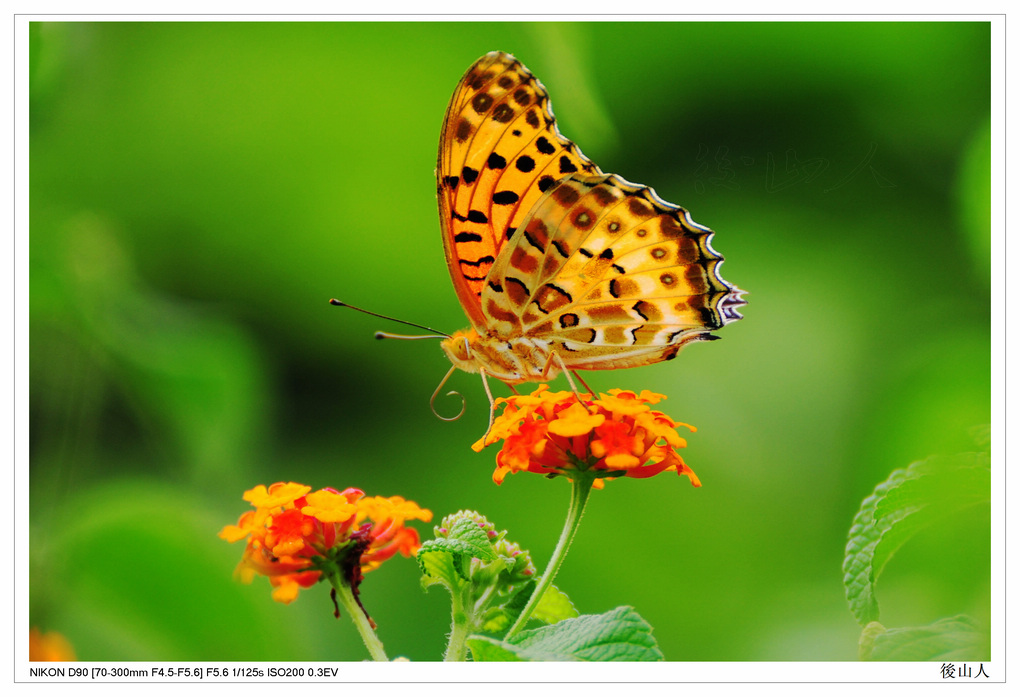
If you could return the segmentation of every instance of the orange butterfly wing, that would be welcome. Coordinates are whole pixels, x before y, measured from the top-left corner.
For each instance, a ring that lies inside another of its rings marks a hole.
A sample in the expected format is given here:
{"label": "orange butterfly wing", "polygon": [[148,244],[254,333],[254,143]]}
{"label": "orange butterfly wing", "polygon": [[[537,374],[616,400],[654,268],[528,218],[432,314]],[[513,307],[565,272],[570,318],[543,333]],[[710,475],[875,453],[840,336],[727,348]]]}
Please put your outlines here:
{"label": "orange butterfly wing", "polygon": [[633,367],[673,358],[681,346],[691,341],[716,338],[708,333],[742,317],[736,310],[742,304],[741,291],[722,279],[717,270],[723,259],[709,244],[714,232],[693,222],[685,209],[661,200],[650,188],[630,183],[615,175],[572,174],[540,198],[490,270],[481,298],[492,335],[499,337],[526,336],[550,346],[570,369],[597,369]]}
{"label": "orange butterfly wing", "polygon": [[474,328],[483,334],[492,322],[482,309],[481,298],[487,274],[506,244],[539,199],[560,180],[573,173],[600,174],[601,170],[558,132],[546,89],[516,58],[503,52],[492,52],[482,57],[467,71],[454,92],[445,117],[440,140],[437,173],[437,189],[444,247],[451,277],[459,299]]}
{"label": "orange butterfly wing", "polygon": [[445,118],[440,142],[437,189],[446,258],[456,292],[478,336],[452,339],[445,348],[455,364],[467,370],[483,370],[511,383],[545,379],[549,369],[610,369],[641,366],[673,358],[686,342],[716,338],[709,332],[741,318],[742,292],[718,275],[723,258],[711,246],[712,230],[695,223],[685,209],[662,200],[650,189],[604,173],[557,130],[545,87],[518,61],[508,54],[493,52],[483,57],[467,71],[454,93]]}

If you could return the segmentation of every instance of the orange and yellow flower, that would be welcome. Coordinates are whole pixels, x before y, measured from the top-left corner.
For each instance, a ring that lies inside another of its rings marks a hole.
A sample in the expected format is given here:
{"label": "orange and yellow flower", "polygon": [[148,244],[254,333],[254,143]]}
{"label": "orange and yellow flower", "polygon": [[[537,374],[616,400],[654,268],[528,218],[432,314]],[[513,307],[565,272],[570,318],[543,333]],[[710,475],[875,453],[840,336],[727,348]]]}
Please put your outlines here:
{"label": "orange and yellow flower", "polygon": [[279,602],[290,603],[296,598],[300,589],[309,587],[321,580],[323,573],[340,573],[356,592],[363,573],[373,570],[398,552],[409,557],[415,554],[421,544],[417,530],[403,526],[409,520],[431,521],[432,513],[401,497],[367,497],[361,490],[350,488],[340,491],[328,488],[313,492],[307,485],[280,482],[267,487],[260,485],[246,492],[243,497],[256,508],[243,514],[237,524],[224,527],[218,535],[229,543],[247,538],[247,546],[236,574],[247,584],[257,575],[267,576],[274,588],[272,597]]}
{"label": "orange and yellow flower", "polygon": [[529,395],[516,395],[496,400],[506,406],[495,420],[487,436],[473,445],[476,452],[497,441],[503,441],[493,478],[499,485],[508,473],[526,471],[553,476],[570,476],[577,471],[593,472],[599,477],[594,486],[601,486],[601,479],[623,476],[645,478],[666,471],[674,471],[689,478],[694,486],[701,486],[700,481],[675,450],[687,445],[676,429],[682,426],[693,432],[695,428],[650,408],[666,397],[646,390],[639,393],[613,389],[593,400],[590,394],[581,394],[582,405],[572,391],[551,392],[544,383]]}
{"label": "orange and yellow flower", "polygon": [[60,633],[52,631],[44,634],[37,628],[33,627],[30,631],[29,646],[29,661],[77,661],[76,656],[73,648],[69,641]]}

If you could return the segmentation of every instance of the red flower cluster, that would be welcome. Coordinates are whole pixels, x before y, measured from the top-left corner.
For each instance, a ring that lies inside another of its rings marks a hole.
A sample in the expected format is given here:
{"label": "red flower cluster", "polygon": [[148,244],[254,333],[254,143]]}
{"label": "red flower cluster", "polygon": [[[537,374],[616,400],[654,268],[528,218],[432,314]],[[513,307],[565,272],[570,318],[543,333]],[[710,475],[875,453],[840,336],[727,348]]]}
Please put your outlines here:
{"label": "red flower cluster", "polygon": [[301,484],[280,482],[267,487],[260,485],[246,492],[243,497],[256,508],[241,515],[237,525],[227,525],[218,535],[230,543],[247,538],[248,542],[237,572],[243,582],[250,583],[256,574],[267,576],[274,587],[273,599],[286,604],[296,599],[300,588],[308,588],[319,581],[328,561],[339,571],[352,575],[355,588],[361,573],[374,569],[398,552],[409,557],[416,553],[421,544],[417,531],[404,527],[404,521],[414,519],[431,521],[432,513],[401,497],[366,497],[361,490],[350,488],[340,491],[328,488],[313,492],[310,487]]}
{"label": "red flower cluster", "polygon": [[674,420],[650,407],[666,397],[646,390],[639,393],[614,389],[592,401],[591,395],[581,395],[582,404],[571,391],[551,392],[543,383],[531,395],[516,395],[496,401],[506,405],[487,435],[472,447],[477,451],[499,440],[504,441],[493,477],[498,485],[508,473],[527,471],[548,475],[570,476],[571,471],[596,471],[599,477],[649,477],[664,471],[674,471],[689,478],[694,486],[702,485],[696,475],[683,461],[675,449],[686,447],[686,441],[675,431],[679,425],[695,432],[695,427]]}

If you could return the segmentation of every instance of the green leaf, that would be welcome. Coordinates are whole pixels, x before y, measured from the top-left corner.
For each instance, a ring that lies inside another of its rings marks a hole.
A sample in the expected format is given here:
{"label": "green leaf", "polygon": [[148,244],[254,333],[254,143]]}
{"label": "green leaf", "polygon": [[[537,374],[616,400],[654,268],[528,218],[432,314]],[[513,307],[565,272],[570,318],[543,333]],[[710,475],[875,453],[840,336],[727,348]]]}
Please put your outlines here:
{"label": "green leaf", "polygon": [[492,545],[492,540],[485,529],[472,519],[464,517],[457,520],[447,535],[447,539],[454,540],[459,540],[469,544],[480,552],[475,555],[484,561],[488,561],[497,557]]}
{"label": "green leaf", "polygon": [[876,487],[873,494],[863,501],[850,530],[843,565],[846,596],[855,617],[862,626],[879,619],[879,611],[875,591],[876,580],[895,551],[918,532],[938,520],[954,516],[965,508],[990,502],[990,459],[988,453],[968,453],[949,457],[934,457],[911,464],[908,468],[894,471],[887,480]]}
{"label": "green leaf", "polygon": [[[425,541],[416,556],[423,575],[444,580],[452,589],[458,583],[458,579],[468,580],[471,559],[476,558],[488,563],[499,558],[495,551],[487,534],[474,520],[464,518],[456,521],[447,536]],[[423,581],[423,586],[432,585]]]}
{"label": "green leaf", "polygon": [[990,659],[989,633],[968,616],[960,615],[941,619],[927,626],[892,629],[887,629],[877,622],[869,623],[862,632],[859,648],[860,660],[885,661],[977,661]]}
{"label": "green leaf", "polygon": [[579,617],[579,613],[565,593],[554,586],[550,586],[539,602],[532,616],[533,618],[548,624],[553,624],[562,620]]}
{"label": "green leaf", "polygon": [[[482,626],[483,631],[497,634],[507,629],[517,618],[526,605],[537,584],[535,581],[530,581],[515,592],[501,607],[490,609]],[[554,586],[550,586],[534,611],[532,618],[547,624],[553,624],[565,619],[575,618],[580,615],[566,594]]]}
{"label": "green leaf", "polygon": [[490,608],[487,612],[480,630],[497,634],[502,633],[511,626],[523,610],[537,585],[536,581],[532,580],[514,589],[508,598],[501,599],[502,606]]}
{"label": "green leaf", "polygon": [[460,570],[455,563],[452,555],[441,550],[437,551],[428,551],[424,545],[419,551],[416,558],[422,573],[422,585],[424,589],[436,583],[443,583],[451,588],[456,586],[459,578],[463,577]]}
{"label": "green leaf", "polygon": [[505,633],[521,610],[519,608],[516,613],[509,612],[505,607],[490,608],[486,613],[479,630],[493,634],[498,634]]}
{"label": "green leaf", "polygon": [[455,554],[465,555],[485,561],[491,561],[497,558],[492,542],[486,532],[474,520],[462,518],[455,522],[447,536],[428,541],[424,544],[437,549],[443,549]]}
{"label": "green leaf", "polygon": [[509,641],[501,641],[480,636],[472,636],[467,642],[475,661],[510,660],[533,661],[659,661],[664,659],[651,632],[653,628],[632,608],[623,606],[601,615],[586,615],[564,620],[554,625],[521,632]]}
{"label": "green leaf", "polygon": [[466,642],[471,651],[474,662],[493,661],[515,662],[524,661],[530,659],[519,656],[513,647],[498,640],[482,636],[474,635]]}

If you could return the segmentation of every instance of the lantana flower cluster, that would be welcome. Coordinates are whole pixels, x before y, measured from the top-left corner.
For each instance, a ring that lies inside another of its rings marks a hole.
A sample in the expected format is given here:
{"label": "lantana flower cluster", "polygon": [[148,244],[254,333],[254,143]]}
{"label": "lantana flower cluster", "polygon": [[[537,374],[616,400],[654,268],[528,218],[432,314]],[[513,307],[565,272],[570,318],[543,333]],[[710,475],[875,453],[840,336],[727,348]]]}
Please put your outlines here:
{"label": "lantana flower cluster", "polygon": [[363,491],[351,487],[342,491],[326,488],[312,492],[311,487],[293,482],[279,482],[267,487],[260,485],[246,492],[243,498],[256,508],[241,515],[238,524],[225,526],[218,535],[230,543],[247,538],[247,546],[236,573],[244,583],[250,583],[257,574],[267,576],[274,589],[271,597],[278,602],[289,603],[296,599],[301,588],[312,587],[326,573],[340,573],[356,592],[363,573],[373,570],[398,552],[407,557],[413,556],[420,547],[420,538],[416,530],[404,526],[405,521],[414,519],[430,521],[433,513],[401,497],[366,497]]}
{"label": "lantana flower cluster", "polygon": [[42,633],[38,628],[32,627],[30,631],[29,646],[29,661],[77,661],[73,645],[60,633],[53,631]]}
{"label": "lantana flower cluster", "polygon": [[623,476],[639,478],[650,477],[665,471],[674,471],[689,478],[694,486],[701,486],[700,480],[675,450],[686,447],[686,440],[675,430],[680,426],[695,432],[693,426],[675,420],[651,407],[666,396],[645,390],[639,394],[615,388],[595,399],[589,394],[575,395],[573,391],[551,392],[544,383],[529,395],[516,395],[496,400],[496,404],[505,403],[503,411],[494,421],[488,434],[472,446],[477,451],[502,439],[503,445],[497,456],[497,467],[492,478],[499,485],[508,473],[527,471],[552,476],[572,476],[575,471],[593,471],[599,478],[594,486],[601,486],[601,479]]}

